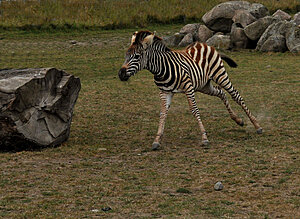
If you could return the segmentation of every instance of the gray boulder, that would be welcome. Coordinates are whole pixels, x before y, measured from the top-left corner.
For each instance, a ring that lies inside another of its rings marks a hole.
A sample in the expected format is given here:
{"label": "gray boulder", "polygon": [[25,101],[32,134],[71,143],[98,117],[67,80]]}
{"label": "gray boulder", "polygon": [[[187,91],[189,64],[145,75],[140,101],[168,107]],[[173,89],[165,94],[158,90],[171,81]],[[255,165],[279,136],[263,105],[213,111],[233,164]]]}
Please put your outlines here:
{"label": "gray boulder", "polygon": [[234,17],[232,19],[234,23],[236,23],[240,24],[243,28],[252,23],[256,21],[257,20],[249,11],[245,10],[237,10],[235,13]]}
{"label": "gray boulder", "polygon": [[184,47],[191,44],[192,42],[193,44],[193,34],[191,33],[189,33],[185,35],[181,41],[178,46],[180,47]]}
{"label": "gray boulder", "polygon": [[197,40],[200,42],[205,42],[210,38],[212,37],[214,32],[204,25],[200,25],[198,29],[198,35]]}
{"label": "gray boulder", "polygon": [[285,20],[270,25],[263,34],[259,40],[257,44],[256,50],[258,50],[260,51],[264,44],[268,39],[270,36],[275,35],[280,35],[285,36],[286,34],[295,24],[291,23],[293,22],[289,22]]}
{"label": "gray boulder", "polygon": [[213,46],[218,49],[230,49],[231,47],[231,43],[230,36],[226,35],[216,34],[215,35],[208,39],[206,43],[210,46]]}
{"label": "gray boulder", "polygon": [[208,12],[202,17],[202,19],[205,25],[209,28],[214,31],[229,32],[231,31],[231,26],[233,23],[232,19],[234,16],[236,11],[241,9],[245,10],[250,9],[251,5],[249,2],[243,1],[228,1],[230,2],[225,2],[220,4],[216,6]]}
{"label": "gray boulder", "polygon": [[276,17],[278,17],[282,20],[291,20],[291,16],[287,13],[279,9],[280,10],[278,10],[271,16]]}
{"label": "gray boulder", "polygon": [[249,9],[247,10],[256,18],[258,18],[256,19],[262,18],[269,15],[269,11],[268,10],[264,5],[257,3],[253,3]]}
{"label": "gray boulder", "polygon": [[188,24],[181,28],[180,32],[178,33],[182,34],[186,34],[191,33],[194,35],[195,32],[197,32],[200,25],[199,23],[195,23],[193,24]]}
{"label": "gray boulder", "polygon": [[248,41],[249,41],[245,33],[243,28],[239,27],[234,23],[232,26],[230,35],[231,41],[231,46],[234,48],[242,48],[244,49],[248,47]]}
{"label": "gray boulder", "polygon": [[300,12],[299,12],[295,14],[292,21],[293,22],[297,25],[300,25]]}
{"label": "gray boulder", "polygon": [[0,70],[0,150],[16,150],[25,149],[28,147],[35,147],[56,146],[67,140],[69,136],[73,110],[76,101],[81,87],[80,83],[80,79],[63,71],[52,68],[42,68],[38,69],[22,69]]}
{"label": "gray boulder", "polygon": [[262,46],[261,45],[260,51],[265,52],[283,52],[287,51],[287,48],[285,38],[283,35],[277,34],[273,34],[275,35],[272,35],[266,40]]}
{"label": "gray boulder", "polygon": [[277,18],[275,18],[270,16],[266,16],[266,17],[260,19],[248,25],[244,28],[245,33],[248,38],[254,41],[259,39],[268,27],[269,26],[273,23],[281,21]]}
{"label": "gray boulder", "polygon": [[296,25],[293,25],[286,33],[285,38],[286,36],[286,44],[288,48],[291,52],[295,52],[296,53],[300,52],[300,27]]}
{"label": "gray boulder", "polygon": [[175,34],[171,36],[163,37],[163,41],[166,46],[168,46],[172,47],[179,46],[177,45],[181,42],[185,35],[184,34],[176,33]]}

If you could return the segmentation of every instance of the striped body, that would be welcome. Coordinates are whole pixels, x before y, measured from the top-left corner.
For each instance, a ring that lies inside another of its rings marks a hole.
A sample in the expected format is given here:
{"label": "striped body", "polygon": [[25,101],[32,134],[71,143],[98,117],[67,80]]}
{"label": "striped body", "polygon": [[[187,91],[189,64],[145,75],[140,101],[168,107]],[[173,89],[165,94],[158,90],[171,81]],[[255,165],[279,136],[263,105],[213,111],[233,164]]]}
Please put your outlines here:
{"label": "striped body", "polygon": [[172,51],[162,55],[160,53],[160,59],[156,62],[161,62],[162,68],[160,68],[158,74],[154,74],[157,72],[152,72],[152,65],[149,69],[154,75],[155,84],[163,91],[180,92],[184,92],[188,88],[185,83],[191,83],[194,90],[198,90],[202,88],[206,83],[208,79],[204,73],[202,68],[195,62],[194,62],[190,56],[183,52]]}
{"label": "striped body", "polygon": [[227,74],[222,60],[220,55],[219,54],[215,49],[215,48],[202,43],[196,42],[196,43],[191,45],[186,48],[186,53],[190,55],[195,62],[200,66],[201,66],[202,72],[207,76],[205,77],[209,80],[213,80],[215,82],[227,91],[227,92],[232,93],[236,91],[233,87],[229,79]]}
{"label": "striped body", "polygon": [[[200,91],[207,83],[209,80],[214,79],[220,74],[225,74],[226,72],[222,61],[219,55],[216,50],[212,47],[200,43],[196,43],[186,48],[186,51],[172,51],[161,54],[160,52],[156,55],[161,57],[154,62],[152,67],[151,63],[148,69],[154,74],[155,83],[160,89],[166,91],[179,92],[183,92],[188,88],[184,85],[189,82],[192,84],[192,88],[196,91]],[[156,69],[153,66],[162,66]]]}
{"label": "striped body", "polygon": [[162,54],[157,54],[158,57],[160,55],[160,59],[153,61],[153,66],[161,66],[159,69],[151,66],[147,69],[154,74],[154,79],[156,84],[161,90],[174,92],[185,92],[187,88],[186,83],[191,83],[194,91],[200,91],[208,83],[209,79],[214,81],[229,92],[233,92],[234,88],[230,82],[222,60],[219,54],[214,48],[202,43],[197,42],[187,47],[185,51],[170,51]]}
{"label": "striped body", "polygon": [[185,52],[190,55],[190,56],[198,65],[201,69],[201,73],[199,74],[204,74],[206,79],[209,80],[213,79],[215,81],[216,77],[220,74],[224,74],[226,73],[223,62],[222,61],[219,55],[215,49],[205,44],[200,43],[196,42],[198,43],[193,44],[188,47],[187,47]]}
{"label": "striped body", "polygon": [[[224,88],[231,96],[243,109],[248,116],[259,134],[263,131],[246,106],[241,96],[231,83],[226,72],[222,59],[226,61],[231,67],[236,67],[235,61],[226,56],[218,53],[214,48],[202,43],[195,43],[187,47],[185,51],[174,51],[166,47],[162,42],[161,38],[155,36],[147,31],[140,31],[133,34],[131,45],[126,54],[125,61],[119,72],[119,76],[121,80],[128,80],[128,78],[143,69],[149,70],[154,76],[154,81],[160,90],[161,106],[161,110],[159,126],[157,135],[153,143],[153,149],[156,149],[160,144],[163,133],[165,121],[174,93],[185,93],[187,97],[191,111],[197,120],[201,131],[203,145],[208,143],[206,132],[200,118],[200,114],[195,99],[194,92],[199,91],[206,94],[219,97],[225,105],[232,119],[239,125],[244,125],[243,121],[234,113],[230,106],[225,94],[221,88]],[[211,81],[214,81],[218,86],[213,86]]]}

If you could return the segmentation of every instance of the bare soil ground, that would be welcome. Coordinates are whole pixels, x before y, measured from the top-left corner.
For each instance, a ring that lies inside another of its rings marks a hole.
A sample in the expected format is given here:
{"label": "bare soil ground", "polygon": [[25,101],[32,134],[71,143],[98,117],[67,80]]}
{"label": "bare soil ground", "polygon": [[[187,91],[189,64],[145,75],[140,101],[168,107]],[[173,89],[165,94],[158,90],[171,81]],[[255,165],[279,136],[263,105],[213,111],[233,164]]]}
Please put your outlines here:
{"label": "bare soil ground", "polygon": [[[231,100],[232,107],[245,121],[245,127],[239,127],[230,118],[223,104],[219,99],[198,93],[196,98],[211,144],[209,150],[200,146],[200,138],[197,123],[189,111],[187,102],[184,95],[175,95],[167,120],[162,150],[151,152],[150,147],[157,129],[159,112],[159,103],[158,90],[155,86],[150,72],[142,71],[125,83],[121,83],[116,74],[123,62],[123,58],[130,41],[130,35],[136,30],[124,30],[120,31],[104,31],[43,34],[18,32],[5,32],[0,34],[0,68],[55,67],[64,70],[81,78],[82,89],[76,106],[69,140],[59,147],[30,151],[0,152],[0,217],[7,218],[183,218],[300,218],[300,175],[299,168],[300,142],[299,131],[300,125],[299,100],[300,84],[300,68],[299,55],[272,53],[268,54],[249,51],[225,52],[240,65],[235,69],[227,68],[232,82],[244,98],[248,106],[257,117],[265,132],[259,136],[240,108]],[[160,26],[155,28],[160,36],[178,31],[179,26]],[[216,192],[213,187],[218,180],[223,183],[224,189]],[[77,43],[71,44],[74,39]]]}

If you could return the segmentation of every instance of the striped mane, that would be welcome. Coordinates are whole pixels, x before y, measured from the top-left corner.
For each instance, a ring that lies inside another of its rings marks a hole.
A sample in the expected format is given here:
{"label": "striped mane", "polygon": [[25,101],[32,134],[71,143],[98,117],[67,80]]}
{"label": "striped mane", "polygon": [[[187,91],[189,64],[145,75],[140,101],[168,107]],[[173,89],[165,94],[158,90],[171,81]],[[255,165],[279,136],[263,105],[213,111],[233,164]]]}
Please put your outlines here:
{"label": "striped mane", "polygon": [[[141,44],[146,37],[152,34],[153,33],[147,30],[145,31],[136,31],[133,35],[132,34],[131,45],[134,45]],[[154,39],[154,41],[162,41],[162,38],[161,38],[157,36],[155,36]]]}
{"label": "striped mane", "polygon": [[[144,40],[149,36],[153,34],[152,32],[145,30],[147,31],[137,31],[132,35],[130,47],[128,49],[127,54],[132,54],[138,51],[144,50],[143,47]],[[171,49],[170,49],[163,43],[162,38],[158,37],[159,36],[154,36],[153,40],[152,45],[155,45],[155,49],[166,52],[171,51]]]}

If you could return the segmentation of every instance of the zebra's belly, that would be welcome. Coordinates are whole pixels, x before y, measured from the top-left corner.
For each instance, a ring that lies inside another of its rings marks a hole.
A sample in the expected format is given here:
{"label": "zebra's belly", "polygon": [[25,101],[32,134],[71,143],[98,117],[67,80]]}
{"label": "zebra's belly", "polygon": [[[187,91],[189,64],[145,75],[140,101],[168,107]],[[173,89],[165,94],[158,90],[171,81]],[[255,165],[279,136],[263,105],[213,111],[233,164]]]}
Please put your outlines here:
{"label": "zebra's belly", "polygon": [[163,84],[156,81],[154,81],[158,88],[163,91],[167,92],[178,93],[182,93],[185,91],[181,88],[176,86],[171,85],[173,86],[167,86],[167,84]]}
{"label": "zebra's belly", "polygon": [[[179,93],[185,93],[186,91],[187,90],[183,89],[184,85],[182,82],[179,87],[170,86],[166,86],[162,84],[158,83],[155,80],[155,83],[159,89],[166,92]],[[199,84],[193,84],[194,91],[201,91],[203,88],[207,83],[207,81],[204,82]]]}
{"label": "zebra's belly", "polygon": [[[193,87],[195,91],[199,91],[203,89],[205,86],[210,80],[208,77],[201,77],[203,78],[199,77],[198,78],[194,77],[190,77],[192,78],[191,82],[193,85]],[[195,80],[196,79],[198,80]]]}
{"label": "zebra's belly", "polygon": [[194,86],[194,90],[197,91],[201,91],[203,88],[203,86],[204,88],[207,83],[207,81],[204,83],[202,83],[197,86]]}
{"label": "zebra's belly", "polygon": [[176,89],[171,92],[173,93],[183,93],[185,92],[181,89]]}
{"label": "zebra's belly", "polygon": [[158,86],[159,89],[166,92],[179,93],[184,93],[184,90],[180,89],[181,88],[176,89],[168,87],[162,86]]}
{"label": "zebra's belly", "polygon": [[183,92],[183,89],[182,91],[180,84],[181,86],[180,80],[172,80],[162,81],[156,80],[154,79],[155,84],[157,85],[160,90],[168,92],[175,92],[173,93]]}

